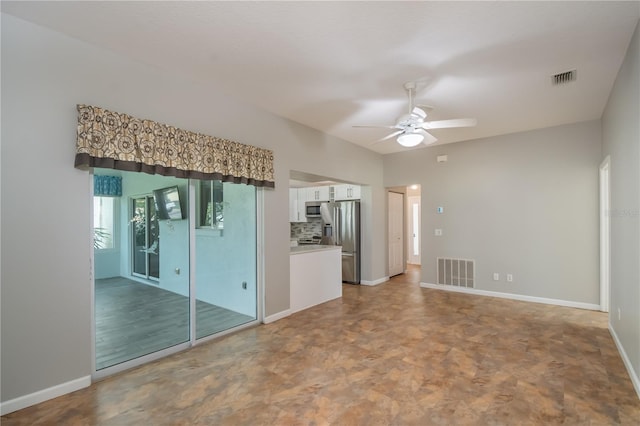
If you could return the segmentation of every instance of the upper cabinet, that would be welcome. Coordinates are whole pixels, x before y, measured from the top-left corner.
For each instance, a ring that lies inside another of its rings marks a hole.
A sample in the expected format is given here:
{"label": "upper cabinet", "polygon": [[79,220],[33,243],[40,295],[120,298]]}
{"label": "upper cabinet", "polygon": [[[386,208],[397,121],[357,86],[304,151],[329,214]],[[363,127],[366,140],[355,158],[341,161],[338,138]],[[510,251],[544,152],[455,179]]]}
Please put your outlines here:
{"label": "upper cabinet", "polygon": [[289,188],[289,222],[307,222],[306,214],[305,209],[306,195],[306,188]]}
{"label": "upper cabinet", "polygon": [[318,187],[310,187],[306,188],[306,201],[312,201],[325,202],[330,200],[330,191],[329,186],[322,186]]}
{"label": "upper cabinet", "polygon": [[335,201],[350,200],[359,200],[361,197],[361,187],[357,185],[345,184],[330,187],[326,186],[299,188],[289,188],[289,222],[307,222],[305,202],[329,202],[331,197],[330,191],[333,190],[333,197]]}
{"label": "upper cabinet", "polygon": [[347,200],[359,200],[361,197],[361,187],[358,185],[344,184],[340,185],[334,186],[334,198],[336,201]]}

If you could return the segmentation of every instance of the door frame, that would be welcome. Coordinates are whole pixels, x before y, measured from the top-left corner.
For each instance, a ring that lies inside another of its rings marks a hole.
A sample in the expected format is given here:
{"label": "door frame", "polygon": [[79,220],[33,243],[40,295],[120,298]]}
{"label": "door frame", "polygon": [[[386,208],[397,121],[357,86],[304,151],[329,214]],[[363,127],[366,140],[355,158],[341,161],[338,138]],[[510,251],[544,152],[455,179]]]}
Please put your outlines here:
{"label": "door frame", "polygon": [[[135,245],[129,246],[130,254],[130,274],[133,279],[139,279],[156,284],[160,282],[159,272],[160,266],[158,266],[158,277],[151,275],[150,261],[152,253],[146,251],[150,246],[150,232],[152,217],[151,211],[154,206],[153,194],[139,194],[130,196],[128,202],[128,215],[130,222],[135,212],[135,208],[134,204],[136,200],[145,198],[145,245],[147,249],[145,249],[145,273],[135,272]],[[129,231],[129,237],[131,244],[135,244],[135,225],[133,225]],[[158,241],[158,253],[155,255],[158,256],[158,265],[159,263],[159,238]],[[156,217],[156,226],[159,226],[159,222]],[[155,231],[159,233],[159,228]]]}
{"label": "door frame", "polygon": [[[265,224],[264,220],[265,202],[263,187],[256,187],[255,191],[256,213],[256,320],[241,325],[197,340],[195,336],[195,274],[195,260],[195,256],[191,256],[195,249],[195,183],[194,179],[188,179],[189,206],[190,264],[190,335],[188,341],[118,364],[98,370],[96,368],[95,286],[95,258],[93,242],[93,232],[89,232],[90,237],[88,241],[89,261],[89,270],[88,279],[90,290],[91,358],[91,382],[96,381],[177,353],[239,331],[259,325],[263,323],[266,309],[265,290],[265,252],[264,248],[265,234]],[[93,187],[94,169],[90,168],[88,175],[89,199],[89,229],[93,231],[93,205],[94,191]]]}
{"label": "door frame", "polygon": [[[400,192],[392,191],[387,191],[387,217],[388,227],[387,231],[388,249],[388,260],[387,265],[389,277],[401,274],[406,272],[406,260],[405,251],[406,249],[404,240],[406,231],[405,226],[405,194]],[[401,252],[401,271],[397,273],[392,273],[391,268],[391,258],[392,260],[391,251],[392,244],[391,237],[392,225],[390,212],[391,210],[391,194],[398,195],[401,197],[400,207],[401,211],[399,215],[401,222],[401,228],[400,236],[402,241],[400,242]]]}
{"label": "door frame", "polygon": [[[407,197],[407,203],[408,207],[407,212],[408,223],[407,230],[407,238],[410,238],[410,242],[407,246],[407,263],[417,265],[421,264],[422,247],[421,246],[421,236],[422,230],[420,225],[421,211],[421,196],[417,195]],[[414,242],[413,240],[414,236],[413,230],[415,227],[413,212],[413,206],[414,204],[418,206],[417,226],[418,228],[418,256],[414,255],[412,250]]]}
{"label": "door frame", "polygon": [[607,156],[600,165],[599,170],[599,206],[600,228],[600,310],[603,312],[609,312],[610,306],[610,238],[610,214],[611,208],[610,201],[610,175],[611,171],[610,156]]}

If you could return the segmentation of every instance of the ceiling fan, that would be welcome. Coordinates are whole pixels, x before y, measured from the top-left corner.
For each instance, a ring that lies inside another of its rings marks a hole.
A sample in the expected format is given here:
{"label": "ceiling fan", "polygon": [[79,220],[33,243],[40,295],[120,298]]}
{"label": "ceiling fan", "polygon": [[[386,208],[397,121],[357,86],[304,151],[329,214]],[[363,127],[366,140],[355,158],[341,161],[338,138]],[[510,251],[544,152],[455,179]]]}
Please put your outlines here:
{"label": "ceiling fan", "polygon": [[409,97],[409,113],[401,116],[397,121],[395,125],[381,126],[352,126],[355,127],[396,129],[391,133],[375,142],[381,142],[397,136],[397,142],[401,145],[407,147],[414,147],[421,143],[427,145],[435,142],[438,139],[426,131],[428,129],[437,129],[461,127],[474,127],[478,121],[474,118],[454,119],[431,121],[426,121],[427,114],[424,109],[418,106],[414,106],[414,98],[416,87],[416,82],[408,82],[403,85]]}

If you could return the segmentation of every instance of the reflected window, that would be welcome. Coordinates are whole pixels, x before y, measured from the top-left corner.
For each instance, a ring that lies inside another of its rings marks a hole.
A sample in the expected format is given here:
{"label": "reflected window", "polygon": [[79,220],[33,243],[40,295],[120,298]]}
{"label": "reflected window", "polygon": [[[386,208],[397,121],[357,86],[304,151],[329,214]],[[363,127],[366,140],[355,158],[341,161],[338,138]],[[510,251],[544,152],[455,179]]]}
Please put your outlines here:
{"label": "reflected window", "polygon": [[212,181],[199,181],[196,201],[198,214],[197,222],[199,228],[223,229],[224,221],[223,186],[222,182],[218,180]]}

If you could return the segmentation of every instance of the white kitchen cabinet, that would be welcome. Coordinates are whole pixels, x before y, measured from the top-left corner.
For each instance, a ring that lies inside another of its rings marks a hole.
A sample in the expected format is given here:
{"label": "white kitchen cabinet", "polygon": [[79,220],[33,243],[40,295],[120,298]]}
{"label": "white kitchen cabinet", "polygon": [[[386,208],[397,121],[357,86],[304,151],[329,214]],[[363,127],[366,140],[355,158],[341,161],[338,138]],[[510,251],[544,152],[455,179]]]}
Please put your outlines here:
{"label": "white kitchen cabinet", "polygon": [[290,188],[289,191],[289,221],[292,222],[296,222],[297,220],[297,208],[298,210],[297,203],[298,194],[296,188]]}
{"label": "white kitchen cabinet", "polygon": [[307,188],[298,188],[298,218],[297,222],[307,222],[306,213],[306,209],[305,205],[307,200]]}
{"label": "white kitchen cabinet", "polygon": [[359,200],[361,197],[361,187],[358,185],[345,184],[341,185],[334,186],[334,198],[336,201],[347,200]]}
{"label": "white kitchen cabinet", "polygon": [[305,188],[289,188],[289,222],[307,222],[305,208],[306,197],[306,193]]}
{"label": "white kitchen cabinet", "polygon": [[306,188],[306,193],[307,201],[313,201],[324,202],[329,201],[330,197],[329,192],[329,186],[321,186],[319,187],[310,187]]}

